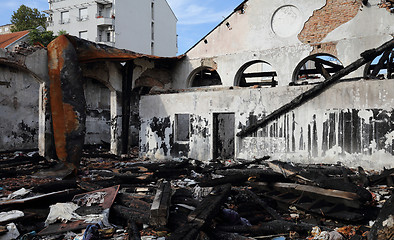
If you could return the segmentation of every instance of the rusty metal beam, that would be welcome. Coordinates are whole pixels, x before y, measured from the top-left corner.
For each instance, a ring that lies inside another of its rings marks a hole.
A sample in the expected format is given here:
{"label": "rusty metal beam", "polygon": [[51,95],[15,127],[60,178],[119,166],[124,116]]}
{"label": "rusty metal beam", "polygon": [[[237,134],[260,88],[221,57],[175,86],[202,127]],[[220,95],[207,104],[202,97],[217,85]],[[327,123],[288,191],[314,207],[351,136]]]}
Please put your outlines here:
{"label": "rusty metal beam", "polygon": [[50,100],[52,115],[54,137],[57,157],[68,167],[76,171],[79,166],[82,150],[84,144],[86,113],[86,103],[84,95],[82,73],[78,63],[78,57],[74,47],[66,36],[62,35],[57,38],[48,45],[48,64],[50,83]]}

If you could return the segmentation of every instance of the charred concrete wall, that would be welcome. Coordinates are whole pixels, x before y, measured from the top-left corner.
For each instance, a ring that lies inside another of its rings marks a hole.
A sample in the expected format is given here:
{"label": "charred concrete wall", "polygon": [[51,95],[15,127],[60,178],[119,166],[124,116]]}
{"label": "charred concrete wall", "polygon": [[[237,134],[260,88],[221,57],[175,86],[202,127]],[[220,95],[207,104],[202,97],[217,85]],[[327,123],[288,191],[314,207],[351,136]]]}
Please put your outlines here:
{"label": "charred concrete wall", "polygon": [[1,131],[0,146],[0,151],[8,151],[28,149],[39,149],[41,155],[52,156],[52,142],[51,117],[49,113],[48,96],[48,81],[47,52],[43,49],[36,49],[27,49],[22,53],[12,53],[0,51],[0,107],[2,114],[0,115],[1,121],[0,127]]}
{"label": "charred concrete wall", "polygon": [[9,66],[0,66],[0,121],[1,122],[0,129],[1,134],[0,141],[0,151],[23,149],[38,149],[39,108],[39,97],[40,85],[38,81],[32,77],[29,73],[21,72],[16,69]]}
{"label": "charred concrete wall", "polygon": [[[190,87],[190,79],[196,69],[207,67],[215,69],[220,77],[223,86],[233,86],[237,81],[237,76],[247,64],[256,61],[263,61],[271,65],[272,69],[277,73],[278,86],[285,86],[290,84],[297,65],[304,59],[313,54],[322,53],[329,54],[336,57],[345,67],[356,60],[361,52],[376,47],[393,38],[394,31],[393,14],[380,6],[381,0],[370,0],[366,6],[360,0],[306,0],[300,1],[282,0],[278,1],[260,0],[249,0],[186,53],[186,58],[178,64],[173,76],[174,80],[173,88],[181,89]],[[353,77],[362,76],[362,69],[348,76]]]}
{"label": "charred concrete wall", "polygon": [[111,130],[110,132],[111,124],[110,99],[110,91],[105,85],[101,83],[96,80],[90,79],[86,79],[85,84],[85,95],[87,107],[86,130],[85,140],[85,144],[92,145],[96,145],[109,144],[111,141]]}
{"label": "charred concrete wall", "polygon": [[[336,163],[340,161],[350,166],[362,166],[369,169],[377,169],[394,166],[393,148],[394,120],[392,116],[394,99],[393,94],[394,80],[367,80],[354,82],[341,82],[311,101],[273,122],[253,135],[243,138],[234,137],[237,132],[280,107],[283,103],[288,102],[296,96],[310,88],[310,86],[301,86],[253,89],[237,89],[222,91],[192,92],[188,93],[145,96],[141,99],[140,112],[142,121],[140,138],[141,144],[141,151],[143,155],[159,159],[184,156],[201,160],[209,160],[215,157],[214,146],[218,145],[215,129],[215,115],[225,113],[234,114],[235,122],[232,129],[227,129],[228,133],[233,134],[235,141],[234,157],[244,159],[252,159],[269,155],[276,159],[296,161],[306,163]],[[177,126],[176,117],[180,114],[189,114],[189,140],[180,141],[175,137]]]}

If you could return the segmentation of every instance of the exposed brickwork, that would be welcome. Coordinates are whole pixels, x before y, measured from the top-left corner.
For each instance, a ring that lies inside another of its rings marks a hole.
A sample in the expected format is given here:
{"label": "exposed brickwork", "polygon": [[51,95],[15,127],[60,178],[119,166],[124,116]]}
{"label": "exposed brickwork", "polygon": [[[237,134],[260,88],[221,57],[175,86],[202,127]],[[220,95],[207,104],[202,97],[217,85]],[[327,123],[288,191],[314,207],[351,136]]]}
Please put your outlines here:
{"label": "exposed brickwork", "polygon": [[394,0],[383,0],[379,5],[380,8],[386,8],[389,12],[394,13]]}
{"label": "exposed brickwork", "polygon": [[313,48],[311,55],[314,54],[321,53],[325,53],[330,54],[337,57],[337,49],[336,47],[337,43],[335,42],[329,42],[325,43],[311,44]]}
{"label": "exposed brickwork", "polygon": [[349,21],[355,17],[360,9],[362,3],[358,0],[327,0],[326,5],[319,10],[315,10],[313,14],[310,18],[305,24],[303,29],[298,36],[299,40],[304,43],[313,43],[320,42],[332,31],[341,25]]}

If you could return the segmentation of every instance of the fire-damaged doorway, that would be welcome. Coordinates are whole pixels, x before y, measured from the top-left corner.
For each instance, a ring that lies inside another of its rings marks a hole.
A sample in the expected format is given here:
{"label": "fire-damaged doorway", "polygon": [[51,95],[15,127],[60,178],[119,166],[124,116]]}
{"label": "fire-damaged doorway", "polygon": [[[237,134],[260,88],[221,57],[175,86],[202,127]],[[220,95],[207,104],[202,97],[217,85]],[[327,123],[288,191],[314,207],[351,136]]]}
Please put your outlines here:
{"label": "fire-damaged doorway", "polygon": [[234,144],[235,138],[235,113],[214,113],[213,116],[213,156],[215,160],[219,158],[224,159],[233,159],[235,154],[235,142]]}

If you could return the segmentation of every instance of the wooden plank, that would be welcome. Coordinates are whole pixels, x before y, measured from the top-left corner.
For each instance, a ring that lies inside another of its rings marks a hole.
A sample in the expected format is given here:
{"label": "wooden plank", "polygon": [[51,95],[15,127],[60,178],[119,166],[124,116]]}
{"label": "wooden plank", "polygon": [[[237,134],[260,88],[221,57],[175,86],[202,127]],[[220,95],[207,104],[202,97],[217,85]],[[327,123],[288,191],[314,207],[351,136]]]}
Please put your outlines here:
{"label": "wooden plank", "polygon": [[194,240],[198,234],[199,230],[205,225],[210,222],[220,209],[221,206],[230,193],[231,187],[230,183],[225,185],[217,186],[212,191],[201,203],[195,210],[188,215],[188,222],[184,225],[175,230],[171,235],[169,239],[172,240]]}
{"label": "wooden plank", "polygon": [[276,220],[283,220],[283,218],[272,208],[265,202],[261,199],[254,193],[251,191],[246,189],[246,190],[242,191],[244,192],[250,197],[252,201],[265,210]]}
{"label": "wooden plank", "polygon": [[157,191],[153,202],[150,211],[150,224],[156,226],[164,226],[166,225],[168,221],[170,202],[172,191],[170,182],[164,181],[162,182],[161,182]]}
{"label": "wooden plank", "polygon": [[278,76],[276,75],[278,74],[274,71],[270,72],[259,72],[249,73],[245,73],[244,72],[243,77],[248,78],[266,77]]}
{"label": "wooden plank", "polygon": [[283,176],[287,178],[291,177],[295,177],[300,180],[304,182],[313,182],[313,181],[309,179],[298,174],[298,171],[283,167],[280,165],[280,161],[279,163],[275,162],[268,162],[268,166],[275,172],[282,174]]}
{"label": "wooden plank", "polygon": [[273,183],[273,184],[258,182],[250,182],[249,185],[256,188],[260,188],[268,190],[272,190],[272,188],[278,191],[285,192],[291,192],[308,196],[314,199],[318,198],[319,199],[323,199],[329,202],[334,203],[340,203],[346,206],[354,208],[360,208],[361,204],[359,200],[360,198],[358,194],[352,192],[348,192],[332,189],[326,189],[314,186],[304,185],[292,183]]}

